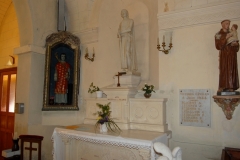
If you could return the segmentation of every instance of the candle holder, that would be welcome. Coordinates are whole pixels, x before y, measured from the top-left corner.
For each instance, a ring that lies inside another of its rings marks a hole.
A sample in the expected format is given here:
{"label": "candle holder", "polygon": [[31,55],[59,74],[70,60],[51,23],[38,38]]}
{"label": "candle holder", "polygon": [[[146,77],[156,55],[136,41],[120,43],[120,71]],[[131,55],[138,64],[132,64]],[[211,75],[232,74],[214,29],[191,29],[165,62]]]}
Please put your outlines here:
{"label": "candle holder", "polygon": [[88,53],[88,49],[86,47],[85,59],[93,62],[94,60],[95,55],[94,48],[93,49],[93,53],[92,58],[90,58]]}
{"label": "candle holder", "polygon": [[169,45],[169,49],[165,49],[166,46],[165,41],[165,36],[163,36],[162,48],[164,49],[161,49],[159,42],[159,38],[157,41],[157,49],[160,51],[165,52],[163,53],[168,54],[172,47],[173,47],[172,42],[172,37],[171,37]]}

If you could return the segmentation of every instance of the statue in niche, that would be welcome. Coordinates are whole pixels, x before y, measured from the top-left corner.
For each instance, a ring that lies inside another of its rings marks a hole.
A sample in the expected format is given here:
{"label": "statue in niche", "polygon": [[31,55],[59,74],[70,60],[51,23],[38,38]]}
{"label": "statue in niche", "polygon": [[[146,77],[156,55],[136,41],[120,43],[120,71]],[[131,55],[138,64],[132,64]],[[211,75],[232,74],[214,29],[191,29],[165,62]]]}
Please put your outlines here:
{"label": "statue in niche", "polygon": [[68,86],[68,81],[70,77],[70,64],[65,61],[66,59],[66,55],[65,53],[61,53],[60,57],[60,61],[56,55],[56,57],[58,60],[58,62],[55,67],[54,80],[55,82],[56,80],[55,91],[55,103],[58,104],[64,105],[67,104],[67,100]]}
{"label": "statue in niche", "polygon": [[232,92],[231,95],[234,94],[239,94],[239,92],[233,92],[239,88],[238,68],[237,61],[237,53],[239,50],[239,45],[238,41],[234,41],[230,43],[228,43],[228,41],[233,35],[234,34],[230,34],[229,28],[230,24],[230,20],[224,20],[221,22],[222,28],[220,31],[216,33],[215,38],[215,45],[217,50],[219,50],[219,72],[220,70],[219,79],[219,85],[217,94],[222,96],[222,92]]}
{"label": "statue in niche", "polygon": [[125,9],[124,8],[121,12],[121,16],[123,19],[119,26],[118,33],[119,42],[120,52],[121,63],[121,67],[127,74],[131,74],[137,71],[137,60],[135,48],[134,28],[134,22],[133,20],[129,18],[128,11]]}

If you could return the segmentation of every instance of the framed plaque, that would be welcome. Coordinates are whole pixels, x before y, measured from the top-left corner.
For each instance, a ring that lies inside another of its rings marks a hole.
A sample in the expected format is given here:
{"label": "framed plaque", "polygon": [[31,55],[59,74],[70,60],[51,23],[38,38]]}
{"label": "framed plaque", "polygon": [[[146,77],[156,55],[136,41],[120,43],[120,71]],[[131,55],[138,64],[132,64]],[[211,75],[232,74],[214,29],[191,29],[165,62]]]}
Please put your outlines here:
{"label": "framed plaque", "polygon": [[187,126],[207,127],[211,127],[211,114],[210,95],[210,90],[208,89],[180,89],[179,92],[179,99],[180,121],[180,125]]}

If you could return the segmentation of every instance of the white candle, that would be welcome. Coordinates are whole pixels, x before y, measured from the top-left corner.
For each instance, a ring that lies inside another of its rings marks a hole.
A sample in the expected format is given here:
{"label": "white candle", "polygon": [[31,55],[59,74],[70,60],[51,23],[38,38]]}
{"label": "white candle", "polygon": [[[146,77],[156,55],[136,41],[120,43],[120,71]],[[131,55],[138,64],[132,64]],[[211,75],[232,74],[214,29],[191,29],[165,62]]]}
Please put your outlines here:
{"label": "white candle", "polygon": [[172,37],[171,35],[170,42],[171,44],[172,42]]}
{"label": "white candle", "polygon": [[86,53],[88,53],[88,48],[86,48]]}
{"label": "white candle", "polygon": [[159,38],[157,38],[157,45],[161,45],[159,43]]}
{"label": "white candle", "polygon": [[95,54],[95,51],[93,46],[93,54]]}
{"label": "white candle", "polygon": [[165,35],[163,35],[163,42],[165,42]]}

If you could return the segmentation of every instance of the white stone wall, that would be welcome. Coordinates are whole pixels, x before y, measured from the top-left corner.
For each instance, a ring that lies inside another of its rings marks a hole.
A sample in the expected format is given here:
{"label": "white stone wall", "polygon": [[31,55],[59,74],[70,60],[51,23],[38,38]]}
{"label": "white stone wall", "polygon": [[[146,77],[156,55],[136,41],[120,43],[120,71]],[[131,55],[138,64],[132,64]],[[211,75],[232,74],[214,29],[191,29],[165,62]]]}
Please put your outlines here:
{"label": "white stone wall", "polygon": [[[217,93],[218,85],[218,77],[219,73],[218,66],[218,58],[219,52],[215,47],[214,35],[221,29],[221,20],[228,18],[232,20],[231,24],[236,24],[240,25],[239,8],[240,3],[236,1],[234,2],[218,3],[218,5],[211,6],[170,12],[161,14],[159,12],[159,36],[171,33],[173,38],[173,48],[169,54],[170,55],[165,55],[161,52],[159,52],[159,84],[160,88],[159,93],[162,97],[168,97],[169,99],[167,105],[167,121],[169,128],[172,132],[172,138],[170,141],[170,146],[172,149],[177,146],[181,147],[183,151],[183,160],[199,160],[220,159],[222,149],[226,147],[240,148],[240,128],[238,124],[240,117],[240,112],[239,105],[236,109],[231,120],[227,120],[221,108],[211,99],[211,128],[188,126],[181,126],[179,116],[179,89],[210,89],[211,93],[211,97]],[[238,62],[240,61],[240,57],[238,55]]]}

